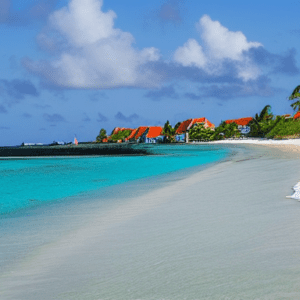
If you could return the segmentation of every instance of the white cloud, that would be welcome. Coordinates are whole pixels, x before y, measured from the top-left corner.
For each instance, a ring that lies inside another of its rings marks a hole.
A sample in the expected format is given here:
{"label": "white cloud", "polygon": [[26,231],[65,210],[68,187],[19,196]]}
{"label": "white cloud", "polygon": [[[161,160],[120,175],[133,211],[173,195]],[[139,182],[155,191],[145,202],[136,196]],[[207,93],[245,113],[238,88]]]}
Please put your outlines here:
{"label": "white cloud", "polygon": [[260,72],[259,68],[247,57],[246,52],[252,48],[256,48],[262,46],[262,44],[255,42],[248,42],[246,36],[240,31],[236,32],[230,31],[225,27],[221,25],[219,21],[212,21],[208,15],[204,15],[195,26],[201,34],[201,36],[203,43],[203,48],[196,40],[190,39],[181,47],[177,49],[174,55],[174,60],[184,66],[191,66],[193,65],[205,71],[210,74],[222,74],[223,62],[232,62],[236,65],[237,71],[237,76],[245,81],[252,79],[256,79],[259,76]]}
{"label": "white cloud", "polygon": [[[65,50],[61,52],[59,56],[56,60],[49,62],[36,62],[28,60],[24,63],[27,67],[34,72],[39,73],[55,84],[65,87],[76,88],[110,88],[126,86],[157,86],[160,80],[157,75],[152,73],[150,69],[144,68],[147,63],[159,60],[160,56],[158,49],[154,48],[146,48],[139,50],[133,47],[134,39],[132,35],[114,27],[114,20],[117,16],[113,11],[103,12],[101,9],[103,2],[102,0],[71,0],[68,6],[61,9],[53,13],[49,19],[50,26],[54,29],[63,37],[66,42]],[[62,41],[57,41],[58,45]]]}
{"label": "white cloud", "polygon": [[183,46],[178,48],[175,53],[174,56],[175,61],[179,62],[180,63],[184,66],[195,66],[200,68],[204,67],[206,63],[206,59],[201,46],[199,45],[197,41],[193,39],[189,39]]}

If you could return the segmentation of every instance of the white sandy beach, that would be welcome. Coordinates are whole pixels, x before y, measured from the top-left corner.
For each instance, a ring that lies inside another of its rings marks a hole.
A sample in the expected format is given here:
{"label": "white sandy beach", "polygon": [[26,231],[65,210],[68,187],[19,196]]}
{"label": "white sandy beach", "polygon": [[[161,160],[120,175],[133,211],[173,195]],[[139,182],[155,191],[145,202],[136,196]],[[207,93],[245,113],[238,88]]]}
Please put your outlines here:
{"label": "white sandy beach", "polygon": [[[44,244],[32,250],[29,254],[13,263],[4,271],[0,271],[0,299],[200,299],[300,299],[300,266],[300,202],[284,197],[292,192],[291,188],[300,178],[300,163],[297,153],[288,154],[275,148],[253,147],[245,140],[225,142],[237,145],[234,149],[238,152],[234,157],[185,178],[173,176],[171,181],[166,177],[163,187],[157,188],[153,182],[149,190],[136,196],[131,190],[139,187],[132,184],[126,188],[120,187],[121,198],[107,208],[99,205],[97,201],[62,211],[56,215],[62,223],[53,233],[48,225],[56,221],[52,213],[28,218],[28,225],[41,226],[31,238],[35,240],[52,234],[51,242],[46,240]],[[27,238],[12,232],[10,237],[1,236],[0,244],[21,243]],[[280,141],[280,146],[289,147],[286,141]],[[65,216],[66,228],[60,218]],[[260,145],[266,142],[252,142]]]}
{"label": "white sandy beach", "polygon": [[209,142],[209,144],[224,144],[237,145],[244,144],[262,146],[267,146],[277,148],[284,151],[299,152],[300,154],[300,139],[290,139],[282,140],[264,139],[249,138],[245,139],[230,139],[218,141]]}

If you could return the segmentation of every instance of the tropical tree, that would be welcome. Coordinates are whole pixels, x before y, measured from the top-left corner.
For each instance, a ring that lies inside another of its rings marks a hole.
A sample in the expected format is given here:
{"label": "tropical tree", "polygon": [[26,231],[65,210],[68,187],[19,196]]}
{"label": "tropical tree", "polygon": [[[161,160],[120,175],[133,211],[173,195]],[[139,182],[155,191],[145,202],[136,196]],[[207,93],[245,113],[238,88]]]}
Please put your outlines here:
{"label": "tropical tree", "polygon": [[165,135],[166,139],[165,138],[166,142],[171,142],[175,141],[174,134],[175,136],[175,130],[176,132],[175,128],[172,128],[172,127],[168,120],[167,121],[164,126],[163,131],[163,135]]}
{"label": "tropical tree", "polygon": [[124,141],[126,137],[127,138],[131,133],[133,131],[129,129],[127,130],[121,130],[117,133],[110,136],[111,140],[117,142],[119,140],[120,140]]}
{"label": "tropical tree", "polygon": [[238,129],[238,125],[237,124],[233,122],[228,124],[224,121],[215,129],[213,136],[213,139],[216,140],[224,139],[225,138],[240,137],[241,135],[241,134]]}
{"label": "tropical tree", "polygon": [[271,112],[271,107],[270,105],[266,105],[263,109],[260,114],[256,114],[254,118],[249,122],[250,130],[249,136],[256,137],[263,137],[274,128],[279,121],[280,117],[274,120],[274,116]]}
{"label": "tropical tree", "polygon": [[210,127],[206,128],[205,128],[203,124],[196,124],[190,129],[189,134],[189,139],[191,140],[206,141],[213,140],[214,138],[214,132]]}
{"label": "tropical tree", "polygon": [[105,138],[107,138],[106,130],[102,128],[99,133],[99,134],[96,138],[96,142],[100,143]]}
{"label": "tropical tree", "polygon": [[291,104],[291,107],[295,110],[299,111],[300,109],[300,85],[298,85],[294,90],[291,95],[290,94],[289,100],[297,100],[297,101]]}
{"label": "tropical tree", "polygon": [[175,126],[174,127],[175,133],[176,131],[179,127],[181,124],[181,122],[177,122]]}

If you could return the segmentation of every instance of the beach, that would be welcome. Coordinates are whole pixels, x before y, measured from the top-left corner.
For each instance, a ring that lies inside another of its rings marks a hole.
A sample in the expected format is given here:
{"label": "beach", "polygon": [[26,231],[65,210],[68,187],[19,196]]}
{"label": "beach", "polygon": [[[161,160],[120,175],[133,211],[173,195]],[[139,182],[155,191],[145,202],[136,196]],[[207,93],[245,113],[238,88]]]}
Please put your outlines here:
{"label": "beach", "polygon": [[[84,203],[78,202],[72,206],[57,205],[41,212],[38,210],[22,219],[4,219],[0,222],[7,231],[1,236],[0,247],[1,254],[13,249],[20,249],[17,255],[11,252],[12,262],[7,255],[5,268],[0,271],[0,299],[9,299],[300,299],[300,271],[299,267],[300,255],[300,202],[284,198],[292,193],[292,188],[300,179],[300,168],[299,153],[288,149],[298,149],[296,142],[289,144],[283,141],[275,145],[242,141],[222,142],[235,154],[203,170],[187,173],[183,171],[159,177],[159,181],[149,180],[120,184],[114,194],[107,196],[109,201],[105,202],[100,199]],[[34,247],[34,239],[44,241]],[[20,229],[18,223],[24,224],[24,218],[27,224]],[[28,240],[33,241],[30,247]]]}

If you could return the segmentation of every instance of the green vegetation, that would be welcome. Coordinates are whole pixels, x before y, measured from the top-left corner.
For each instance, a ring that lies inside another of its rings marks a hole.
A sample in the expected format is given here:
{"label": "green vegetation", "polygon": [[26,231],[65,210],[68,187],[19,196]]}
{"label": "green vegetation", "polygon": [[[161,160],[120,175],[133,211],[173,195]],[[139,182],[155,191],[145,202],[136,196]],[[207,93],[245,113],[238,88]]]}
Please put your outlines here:
{"label": "green vegetation", "polygon": [[189,140],[192,141],[209,141],[214,139],[214,136],[215,132],[210,128],[205,128],[203,124],[196,124],[190,129],[189,134]]}
{"label": "green vegetation", "polygon": [[242,135],[241,134],[238,129],[238,125],[235,123],[226,124],[224,120],[219,126],[215,128],[215,131],[214,140],[218,140],[226,138],[238,138]]}
{"label": "green vegetation", "polygon": [[99,133],[99,134],[96,138],[96,142],[98,143],[103,142],[101,141],[105,138],[107,138],[106,130],[102,128]]}
{"label": "green vegetation", "polygon": [[283,117],[279,117],[278,116],[279,120],[274,128],[267,133],[265,137],[270,138],[280,139],[285,138],[299,138],[300,136],[300,119],[298,119],[294,120],[293,118],[287,119]]}
{"label": "green vegetation", "polygon": [[175,133],[176,129],[180,126],[177,124],[181,122],[178,122],[175,127],[178,125],[178,126],[175,130],[175,128],[172,128],[172,127],[168,120],[167,121],[164,126],[162,134],[166,136],[165,141],[166,143],[175,142]]}
{"label": "green vegetation", "polygon": [[275,120],[273,115],[271,112],[271,107],[270,105],[266,105],[263,109],[260,114],[256,114],[252,121],[250,121],[248,125],[250,126],[250,132],[247,136],[254,137],[265,137],[265,135],[269,133],[276,125],[280,119],[278,116]]}
{"label": "green vegetation", "polygon": [[299,111],[300,109],[300,85],[298,85],[294,90],[291,95],[290,94],[289,100],[298,100],[292,104],[291,103],[291,107],[295,110]]}
{"label": "green vegetation", "polygon": [[130,130],[122,130],[124,131],[120,131],[116,134],[111,135],[110,140],[114,142],[117,142],[119,140],[125,141],[125,137],[126,138],[130,135],[132,131]]}

